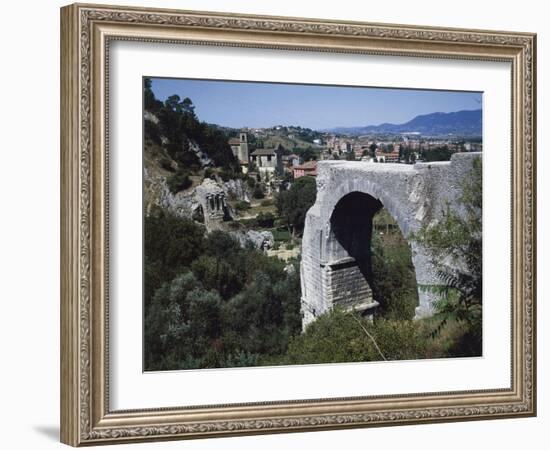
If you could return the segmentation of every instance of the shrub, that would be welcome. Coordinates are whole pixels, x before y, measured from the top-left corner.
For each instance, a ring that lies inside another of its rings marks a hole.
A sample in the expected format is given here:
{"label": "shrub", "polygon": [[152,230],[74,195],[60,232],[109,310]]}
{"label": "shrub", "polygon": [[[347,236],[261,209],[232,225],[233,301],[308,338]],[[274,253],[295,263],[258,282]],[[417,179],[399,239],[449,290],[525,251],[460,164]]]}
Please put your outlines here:
{"label": "shrub", "polygon": [[177,161],[179,167],[184,168],[190,170],[194,170],[200,167],[200,161],[196,154],[193,151],[189,150],[182,149],[181,146],[177,146],[173,144],[167,144],[166,148],[169,154],[173,159]]}
{"label": "shrub", "polygon": [[213,170],[211,168],[207,167],[204,171],[204,176],[203,178],[205,179],[210,178],[208,179],[213,179],[215,178],[215,174]]}
{"label": "shrub", "polygon": [[289,190],[280,192],[277,196],[277,210],[279,215],[285,222],[287,228],[293,232],[297,231],[301,232],[304,227],[306,214],[310,207],[315,203],[316,195],[316,181],[311,177],[301,177],[294,182]]}
{"label": "shrub", "polygon": [[253,192],[253,197],[256,199],[263,199],[265,196],[263,191],[260,185],[256,185]]}
{"label": "shrub", "polygon": [[145,257],[144,266],[145,270],[144,295],[146,305],[152,297],[153,292],[163,283],[171,280],[201,254],[204,250],[204,228],[190,219],[177,217],[163,211],[157,215],[145,216],[144,233],[144,253]]}
{"label": "shrub", "polygon": [[373,322],[361,317],[356,313],[352,313],[336,308],[319,317],[306,328],[305,332],[291,339],[287,353],[282,359],[282,364],[302,364],[391,360],[416,359],[425,357],[425,347],[426,337],[423,335],[421,325],[414,321],[395,321],[377,320]]}
{"label": "shrub", "polygon": [[449,149],[447,145],[446,145],[432,149],[421,150],[420,154],[421,158],[424,162],[447,161],[451,160],[451,157],[455,151],[451,149]]}
{"label": "shrub", "polygon": [[277,228],[285,226],[285,222],[280,218],[276,218],[274,222],[274,227],[278,227]]}
{"label": "shrub", "polygon": [[250,209],[251,207],[249,203],[245,201],[240,201],[235,204],[235,209],[238,211],[244,211]]}
{"label": "shrub", "polygon": [[161,136],[161,132],[159,126],[153,122],[145,119],[144,124],[144,135],[154,143],[158,145],[161,145],[162,141]]}
{"label": "shrub", "polygon": [[246,229],[244,225],[240,222],[236,220],[234,220],[226,222],[226,225],[229,230],[238,231],[246,231]]}
{"label": "shrub", "polygon": [[284,229],[274,229],[276,230],[272,230],[272,233],[275,241],[283,241],[287,242],[291,240],[291,236],[288,230]]}
{"label": "shrub", "polygon": [[165,170],[170,172],[174,172],[175,170],[173,166],[171,161],[167,158],[164,158],[164,157],[160,159],[159,163],[162,169],[163,168]]}
{"label": "shrub", "polygon": [[275,219],[274,215],[268,212],[269,213],[260,213],[256,218],[256,222],[258,226],[266,228],[269,228],[273,227],[274,221]]}
{"label": "shrub", "polygon": [[184,190],[188,188],[192,185],[192,182],[187,171],[179,171],[167,178],[167,184],[170,191],[174,194],[180,191]]}
{"label": "shrub", "polygon": [[224,167],[219,173],[220,178],[225,182],[226,182],[232,179],[237,179],[241,177],[242,172],[233,170],[233,168],[230,168]]}
{"label": "shrub", "polygon": [[251,177],[248,177],[247,180],[247,186],[251,189],[253,189],[256,185],[256,179]]}
{"label": "shrub", "polygon": [[274,204],[274,200],[272,199],[266,199],[261,202],[261,206],[266,207],[273,206]]}
{"label": "shrub", "polygon": [[409,246],[398,232],[382,240],[378,234],[373,233],[371,246],[373,275],[370,281],[374,299],[380,303],[377,313],[386,319],[403,320],[411,320],[415,314],[415,309],[418,303],[418,292],[414,267],[412,263],[412,258]]}

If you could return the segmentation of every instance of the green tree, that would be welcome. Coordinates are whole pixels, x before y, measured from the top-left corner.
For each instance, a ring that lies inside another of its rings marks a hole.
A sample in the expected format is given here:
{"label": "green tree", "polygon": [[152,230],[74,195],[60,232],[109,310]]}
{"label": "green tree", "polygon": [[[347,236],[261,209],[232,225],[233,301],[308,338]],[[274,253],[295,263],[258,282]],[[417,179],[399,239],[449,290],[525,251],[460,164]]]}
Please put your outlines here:
{"label": "green tree", "polygon": [[239,242],[229,234],[219,230],[216,230],[209,234],[206,239],[204,244],[205,250],[204,254],[197,258],[191,265],[193,271],[206,289],[217,291],[225,300],[238,293],[242,288],[246,280],[246,274],[241,271],[240,264],[240,258],[242,253]]}
{"label": "green tree", "polygon": [[189,330],[192,337],[195,342],[201,339],[211,340],[219,337],[221,333],[221,323],[220,319],[221,307],[221,299],[217,292],[213,291],[205,291],[198,287],[187,294],[186,299],[188,303]]}
{"label": "green tree", "polygon": [[214,290],[220,294],[225,300],[239,292],[244,283],[244,276],[240,273],[239,268],[234,265],[229,261],[225,259],[207,255],[201,255],[198,259],[193,262],[191,266],[193,272],[206,288],[210,290]]}
{"label": "green tree", "polygon": [[275,218],[275,217],[272,213],[268,212],[264,213],[260,213],[256,218],[256,222],[259,227],[268,228],[272,228],[274,224]]}
{"label": "green tree", "polygon": [[144,95],[144,105],[145,109],[153,113],[157,112],[162,106],[162,102],[156,99],[154,94],[152,90],[152,80],[146,77],[143,79]]}
{"label": "green tree", "polygon": [[196,143],[202,152],[212,159],[215,165],[222,168],[233,176],[241,174],[238,162],[234,156],[228,143],[228,136],[223,130],[216,126],[200,122],[195,113],[195,107],[191,99],[186,96],[183,100],[177,95],[171,95],[163,103],[157,100],[152,89],[152,83],[150,79],[144,78],[144,97],[145,109],[154,113],[158,119],[158,124],[145,120],[145,138],[163,147],[172,159],[176,161],[180,169],[198,172],[201,168],[200,161],[192,148]]}
{"label": "green tree", "polygon": [[308,146],[307,148],[297,147],[293,147],[293,152],[299,156],[304,162],[317,160],[319,155],[319,150],[312,148],[314,147]]}
{"label": "green tree", "polygon": [[161,209],[157,214],[145,217],[144,222],[144,297],[146,309],[154,293],[163,283],[171,281],[175,276],[189,266],[204,250],[204,228],[189,219],[177,217]]}
{"label": "green tree", "polygon": [[292,184],[289,190],[280,192],[276,198],[276,203],[278,214],[284,221],[287,226],[289,231],[294,234],[303,231],[305,223],[306,214],[310,207],[315,203],[316,195],[316,182],[314,178],[310,177],[300,177]]}
{"label": "green tree", "polygon": [[184,355],[179,353],[186,345],[186,335],[188,331],[187,320],[189,304],[187,297],[188,293],[201,287],[199,282],[191,272],[184,272],[169,283],[164,283],[155,293],[149,307],[145,309],[144,322],[144,354],[145,366],[147,370],[162,369],[168,369],[173,368],[172,364],[182,359]]}
{"label": "green tree", "polygon": [[393,233],[383,241],[378,234],[373,233],[371,245],[372,261],[372,278],[370,282],[374,299],[380,303],[377,313],[380,317],[393,320],[413,320],[415,313],[415,309],[418,303],[418,295],[415,272],[409,247],[406,242],[399,233]]}
{"label": "green tree", "polygon": [[185,268],[169,282],[165,282],[157,289],[145,309],[145,348],[144,357],[146,370],[158,370],[240,366],[266,364],[286,351],[290,337],[299,333],[301,327],[300,304],[300,286],[297,263],[293,271],[286,273],[283,269],[287,264],[275,258],[270,258],[254,248],[242,248],[232,236],[225,232],[215,231],[207,236],[202,244],[203,252],[190,264],[192,272]]}
{"label": "green tree", "polygon": [[251,177],[247,177],[246,181],[249,189],[254,189],[257,183],[255,178]]}
{"label": "green tree", "polygon": [[299,333],[301,327],[299,278],[296,272],[289,274],[281,274],[280,270],[273,271],[274,267],[269,267],[269,258],[264,258],[264,267],[254,272],[250,283],[240,293],[224,304],[223,308],[224,322],[224,335],[223,340],[225,348],[233,353],[240,352],[261,355],[264,359],[270,355],[280,355],[286,351],[290,337]]}
{"label": "green tree", "polygon": [[452,154],[456,153],[453,150],[449,149],[447,145],[443,146],[430,149],[425,149],[421,150],[420,155],[421,153],[421,159],[425,162],[448,161],[451,159]]}
{"label": "green tree", "polygon": [[194,116],[194,110],[195,108],[191,100],[187,97],[182,100],[180,98],[178,95],[170,95],[165,102],[165,106],[169,108],[173,111],[178,114],[182,114],[186,113]]}
{"label": "green tree", "polygon": [[187,171],[182,170],[178,170],[176,173],[168,177],[166,181],[169,189],[173,194],[175,194],[180,191],[187,189],[192,186],[192,182]]}
{"label": "green tree", "polygon": [[260,184],[256,184],[253,191],[253,197],[256,199],[262,199],[266,196],[265,195],[262,188]]}
{"label": "green tree", "polygon": [[377,146],[375,143],[372,143],[369,147],[371,153],[370,153],[373,158],[376,156],[376,152]]}

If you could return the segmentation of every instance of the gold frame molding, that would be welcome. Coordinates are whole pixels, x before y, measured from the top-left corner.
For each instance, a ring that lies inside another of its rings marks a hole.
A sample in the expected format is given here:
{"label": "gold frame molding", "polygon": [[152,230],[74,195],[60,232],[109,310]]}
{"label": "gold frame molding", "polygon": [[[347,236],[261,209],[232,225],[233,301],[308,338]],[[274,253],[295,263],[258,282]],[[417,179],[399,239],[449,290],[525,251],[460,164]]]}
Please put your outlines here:
{"label": "gold frame molding", "polygon": [[[529,416],[536,415],[536,279],[536,175],[535,140],[536,34],[526,33],[442,28],[204,12],[75,4],[61,8],[61,442],[75,446],[153,440],[321,430],[343,428]],[[109,43],[114,40],[129,40],[246,47],[442,58],[506,61],[512,66],[512,250],[512,383],[510,389],[277,402],[150,410],[110,411],[108,392],[108,276],[107,259],[108,195],[108,118],[107,101]]]}

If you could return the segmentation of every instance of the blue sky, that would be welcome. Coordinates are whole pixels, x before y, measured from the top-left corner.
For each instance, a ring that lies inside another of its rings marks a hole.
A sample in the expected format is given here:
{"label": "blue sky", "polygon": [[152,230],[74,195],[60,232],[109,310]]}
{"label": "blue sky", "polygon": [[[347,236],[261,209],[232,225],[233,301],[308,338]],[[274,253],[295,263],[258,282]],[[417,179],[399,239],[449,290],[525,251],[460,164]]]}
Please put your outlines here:
{"label": "blue sky", "polygon": [[152,78],[152,88],[157,98],[164,101],[169,95],[176,94],[182,98],[189,97],[195,105],[195,111],[200,120],[224,126],[237,128],[246,127],[258,128],[279,125],[295,125],[315,129],[349,126],[377,125],[385,122],[396,123],[404,123],[418,115],[439,112],[480,109],[483,95],[478,92],[437,91],[423,90],[287,84],[247,82]]}

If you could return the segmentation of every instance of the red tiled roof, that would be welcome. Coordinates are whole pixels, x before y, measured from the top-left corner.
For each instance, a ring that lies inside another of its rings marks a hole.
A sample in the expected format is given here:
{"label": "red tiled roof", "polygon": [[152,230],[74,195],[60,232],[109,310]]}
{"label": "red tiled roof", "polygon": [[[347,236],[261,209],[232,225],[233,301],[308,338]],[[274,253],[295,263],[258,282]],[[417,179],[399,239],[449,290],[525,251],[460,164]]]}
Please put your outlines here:
{"label": "red tiled roof", "polygon": [[294,170],[298,169],[307,170],[316,170],[317,165],[317,161],[309,161],[307,162],[306,162],[301,165],[297,165],[293,167]]}

